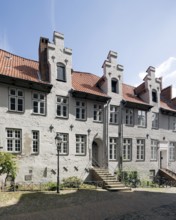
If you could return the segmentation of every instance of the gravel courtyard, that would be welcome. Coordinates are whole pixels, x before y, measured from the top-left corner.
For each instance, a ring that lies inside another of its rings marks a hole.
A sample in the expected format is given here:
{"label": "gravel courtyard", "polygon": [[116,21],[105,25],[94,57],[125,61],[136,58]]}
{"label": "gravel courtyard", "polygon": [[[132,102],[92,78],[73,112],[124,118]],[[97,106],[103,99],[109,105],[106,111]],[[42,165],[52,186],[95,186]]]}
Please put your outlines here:
{"label": "gravel courtyard", "polygon": [[84,190],[64,192],[60,195],[56,193],[35,192],[31,193],[24,193],[20,194],[17,192],[11,194],[12,198],[11,201],[2,202],[2,196],[7,195],[0,192],[0,219],[3,220],[13,219],[22,220],[28,219],[35,220],[56,220],[54,219],[63,220],[73,220],[71,219],[80,220],[166,220],[176,220],[176,188],[162,188],[154,189],[140,189],[130,192],[109,192],[102,190]]}

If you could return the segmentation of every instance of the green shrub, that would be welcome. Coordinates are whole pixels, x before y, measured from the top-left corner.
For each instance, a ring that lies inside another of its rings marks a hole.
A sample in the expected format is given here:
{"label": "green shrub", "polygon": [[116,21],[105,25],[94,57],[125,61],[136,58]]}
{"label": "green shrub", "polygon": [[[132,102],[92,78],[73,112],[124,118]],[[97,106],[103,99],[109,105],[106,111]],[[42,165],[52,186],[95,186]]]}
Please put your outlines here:
{"label": "green shrub", "polygon": [[46,189],[50,191],[55,191],[57,188],[57,184],[54,182],[48,182],[45,186]]}
{"label": "green shrub", "polygon": [[63,188],[79,188],[81,184],[81,179],[77,178],[79,177],[74,176],[72,177],[70,177],[63,179],[63,183],[62,184]]}

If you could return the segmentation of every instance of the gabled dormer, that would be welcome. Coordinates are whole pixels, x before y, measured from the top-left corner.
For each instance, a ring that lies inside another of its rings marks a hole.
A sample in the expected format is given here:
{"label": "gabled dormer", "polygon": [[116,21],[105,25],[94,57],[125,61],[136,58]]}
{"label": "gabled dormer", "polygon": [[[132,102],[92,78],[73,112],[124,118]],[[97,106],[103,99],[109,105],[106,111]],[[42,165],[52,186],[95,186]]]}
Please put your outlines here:
{"label": "gabled dormer", "polygon": [[71,79],[72,59],[72,50],[65,47],[64,46],[64,35],[60,33],[56,32],[54,32],[53,37],[53,41],[52,43],[48,42],[47,48],[48,64],[49,64],[50,78],[51,83],[55,86],[61,91],[65,92],[66,93],[70,90],[71,86]]}
{"label": "gabled dormer", "polygon": [[123,72],[123,66],[118,64],[117,63],[117,53],[112,51],[110,51],[108,55],[106,60],[104,62],[102,67],[103,67],[104,74],[102,78],[103,80],[100,81],[100,86],[101,88],[107,95],[113,97],[111,98],[116,98],[122,95],[122,90]]}
{"label": "gabled dormer", "polygon": [[155,106],[158,108],[160,107],[160,95],[162,87],[162,78],[156,78],[155,75],[155,68],[151,66],[149,66],[149,67],[146,72],[147,72],[147,74],[143,80],[144,80],[144,83],[143,83],[135,89],[136,95],[137,95],[150,105]]}

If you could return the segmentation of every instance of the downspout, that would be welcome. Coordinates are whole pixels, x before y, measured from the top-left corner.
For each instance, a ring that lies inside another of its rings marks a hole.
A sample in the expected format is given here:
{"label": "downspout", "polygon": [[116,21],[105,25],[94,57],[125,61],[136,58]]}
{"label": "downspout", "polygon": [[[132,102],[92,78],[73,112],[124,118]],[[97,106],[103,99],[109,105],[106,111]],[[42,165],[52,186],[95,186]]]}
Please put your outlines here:
{"label": "downspout", "polygon": [[108,139],[109,125],[109,120],[108,122],[109,116],[109,107],[110,99],[107,100],[107,104],[106,109],[107,107],[106,112],[106,120],[105,121],[106,125],[105,123],[106,127],[106,135],[105,133],[106,141],[106,147],[105,156],[106,162],[105,166],[107,169],[109,164],[108,161],[109,161],[108,158],[109,154],[108,156],[108,143],[109,143]]}

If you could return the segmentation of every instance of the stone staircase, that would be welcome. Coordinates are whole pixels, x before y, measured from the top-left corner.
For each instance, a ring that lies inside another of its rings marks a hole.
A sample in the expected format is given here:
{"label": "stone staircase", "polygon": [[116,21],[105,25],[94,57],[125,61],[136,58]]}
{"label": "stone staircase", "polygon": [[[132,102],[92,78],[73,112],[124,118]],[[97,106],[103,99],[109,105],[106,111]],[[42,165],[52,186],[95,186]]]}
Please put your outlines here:
{"label": "stone staircase", "polygon": [[93,168],[92,171],[92,178],[97,181],[103,181],[103,188],[107,189],[109,191],[131,191],[131,188],[129,187],[127,187],[122,183],[118,181],[117,180],[115,176],[111,175],[107,169],[97,168]]}
{"label": "stone staircase", "polygon": [[172,181],[176,181],[176,173],[168,169],[164,168],[160,169],[159,170],[159,175],[166,178],[167,179]]}

